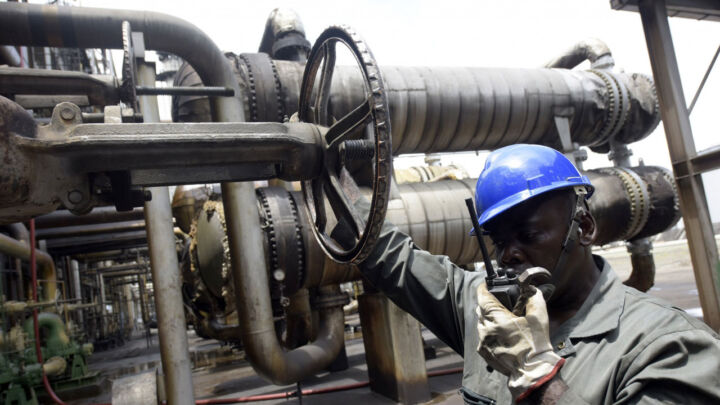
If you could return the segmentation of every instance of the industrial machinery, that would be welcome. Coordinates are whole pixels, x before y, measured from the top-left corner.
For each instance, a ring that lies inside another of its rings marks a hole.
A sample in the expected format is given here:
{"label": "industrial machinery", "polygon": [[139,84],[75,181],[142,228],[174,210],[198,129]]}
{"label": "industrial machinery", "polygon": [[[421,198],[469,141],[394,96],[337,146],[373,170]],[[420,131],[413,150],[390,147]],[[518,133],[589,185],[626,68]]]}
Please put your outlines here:
{"label": "industrial machinery", "polygon": [[[362,279],[354,266],[369,254],[385,219],[397,225],[421,247],[472,270],[482,260],[475,241],[466,233],[471,226],[463,201],[472,195],[474,179],[447,179],[442,175],[426,176],[428,181],[396,184],[391,161],[400,154],[487,150],[519,142],[550,145],[569,155],[581,166],[585,147],[612,155],[615,166],[585,171],[597,189],[590,207],[598,222],[600,244],[628,240],[635,268],[628,283],[646,291],[652,284],[654,267],[649,238],[679,221],[677,190],[666,168],[629,165],[627,144],[645,138],[658,124],[660,117],[653,81],[646,75],[616,72],[610,50],[600,41],[585,41],[540,69],[379,67],[363,39],[349,27],[335,26],[323,32],[311,48],[297,14],[275,10],[268,20],[259,53],[223,54],[207,36],[186,22],[161,14],[6,3],[0,3],[0,44],[20,47],[123,48],[122,77],[58,70],[0,67],[0,224],[31,221],[43,243],[43,279],[55,279],[42,289],[44,301],[58,303],[56,281],[65,283],[61,299],[83,306],[71,319],[99,349],[116,345],[132,336],[138,316],[146,328],[158,327],[167,403],[192,403],[193,393],[186,329],[190,324],[198,335],[239,346],[258,374],[276,384],[293,384],[342,361],[345,295],[338,284]],[[407,316],[368,286],[359,303],[372,388],[399,401],[414,402],[428,395],[425,365],[403,364],[423,354],[417,323],[396,321]],[[45,340],[46,357],[59,353],[69,356],[73,379],[88,351],[66,343],[59,320],[49,315],[42,317],[55,333]],[[147,49],[171,53],[185,60],[171,88],[156,87],[156,65],[144,59]],[[39,365],[21,370],[3,358],[2,378],[34,385],[42,375]],[[138,395],[155,397],[160,389],[151,383],[118,388],[113,400],[129,402]],[[334,225],[342,220],[350,224],[356,242],[348,248],[333,239]],[[173,123],[160,122],[154,95],[171,94]],[[368,218],[359,218],[351,205],[362,193],[372,206]],[[23,266],[7,281],[24,288]],[[31,239],[7,236],[9,246],[16,242],[26,248]],[[572,70],[586,58],[592,63],[590,71]],[[1,253],[24,259],[30,256],[3,247]],[[176,186],[170,210],[168,185]],[[56,277],[54,262],[61,263],[62,275]],[[61,24],[32,23],[60,18]],[[13,292],[19,301],[29,295]],[[396,363],[381,365],[388,356]],[[272,183],[256,187],[256,180]]]}

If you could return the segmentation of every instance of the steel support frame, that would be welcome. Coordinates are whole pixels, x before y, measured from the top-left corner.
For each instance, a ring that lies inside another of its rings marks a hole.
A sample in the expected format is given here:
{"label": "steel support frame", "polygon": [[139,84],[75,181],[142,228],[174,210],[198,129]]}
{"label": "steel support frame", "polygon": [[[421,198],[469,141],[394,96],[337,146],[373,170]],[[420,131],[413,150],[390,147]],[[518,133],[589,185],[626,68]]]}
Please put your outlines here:
{"label": "steel support frame", "polygon": [[[640,0],[638,4],[657,90],[662,118],[677,184],[682,212],[697,286],[705,322],[716,331],[720,330],[720,264],[701,175],[692,169],[692,159],[697,155],[696,151],[669,26],[665,0]],[[690,170],[686,173],[678,173],[678,169],[684,167]]]}

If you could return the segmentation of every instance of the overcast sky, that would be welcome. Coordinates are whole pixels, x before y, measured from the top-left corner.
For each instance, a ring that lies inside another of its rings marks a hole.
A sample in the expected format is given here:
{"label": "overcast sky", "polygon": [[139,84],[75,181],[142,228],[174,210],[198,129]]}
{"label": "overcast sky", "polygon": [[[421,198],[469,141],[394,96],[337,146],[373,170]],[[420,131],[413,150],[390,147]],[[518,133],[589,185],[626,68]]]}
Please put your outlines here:
{"label": "overcast sky", "polygon": [[[311,43],[325,27],[336,24],[349,24],[365,38],[380,65],[439,66],[538,67],[578,41],[590,37],[596,37],[607,43],[613,54],[617,70],[652,74],[639,13],[611,10],[609,0],[508,0],[356,1],[215,1],[81,0],[83,6],[148,10],[168,13],[192,22],[212,37],[221,49],[238,53],[257,51],[267,17],[274,7],[291,7],[300,15]],[[720,42],[720,23],[671,18],[670,23],[684,91],[689,104]],[[717,119],[720,102],[720,67],[715,66],[691,116],[697,151],[719,144]],[[630,145],[634,152],[633,163],[640,157],[647,165],[671,166],[662,125],[644,141]],[[714,222],[720,220],[720,175],[715,173],[705,181]],[[604,155],[593,155],[586,164],[587,169],[611,164]],[[448,157],[443,161],[468,164],[479,161],[467,155],[463,157]]]}

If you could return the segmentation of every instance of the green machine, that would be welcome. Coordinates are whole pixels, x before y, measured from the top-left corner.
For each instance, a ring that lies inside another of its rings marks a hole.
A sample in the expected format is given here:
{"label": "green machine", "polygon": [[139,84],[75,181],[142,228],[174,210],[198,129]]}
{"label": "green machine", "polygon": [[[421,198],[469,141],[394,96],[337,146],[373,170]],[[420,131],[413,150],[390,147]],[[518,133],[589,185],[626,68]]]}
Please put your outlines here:
{"label": "green machine", "polygon": [[[42,355],[45,360],[44,366],[54,389],[59,392],[68,389],[80,387],[92,383],[96,380],[97,373],[89,373],[86,360],[93,350],[93,345],[89,343],[81,345],[68,337],[66,325],[58,314],[44,312],[38,314],[38,321],[40,333]],[[30,341],[35,339],[32,317],[25,321],[23,328]],[[35,349],[31,347],[25,350],[25,358],[26,364],[36,359]],[[49,361],[55,358],[61,358],[65,360],[65,366],[61,365],[59,361],[49,366]]]}
{"label": "green machine", "polygon": [[0,357],[0,405],[38,405],[38,396],[44,392],[42,375],[44,371],[55,391],[60,393],[95,385],[97,373],[88,372],[87,359],[94,349],[91,344],[80,344],[69,338],[66,326],[57,314],[44,312],[37,315],[42,346],[41,349],[44,361],[42,365],[37,362],[36,352],[32,342],[35,338],[32,316],[28,318],[21,327],[16,325],[8,333],[0,332],[0,346],[2,353]]}

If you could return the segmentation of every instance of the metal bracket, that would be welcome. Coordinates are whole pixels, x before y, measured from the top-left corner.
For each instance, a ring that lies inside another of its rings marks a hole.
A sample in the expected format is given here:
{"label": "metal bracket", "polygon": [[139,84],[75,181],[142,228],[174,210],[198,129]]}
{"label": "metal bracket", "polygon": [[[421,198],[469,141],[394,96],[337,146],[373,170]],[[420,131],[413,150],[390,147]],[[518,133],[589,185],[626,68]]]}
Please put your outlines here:
{"label": "metal bracket", "polygon": [[582,162],[587,160],[587,153],[585,150],[581,150],[578,145],[572,142],[570,131],[570,118],[574,112],[568,109],[560,110],[555,112],[554,120],[561,144],[563,154],[575,164],[578,169],[582,169]]}

